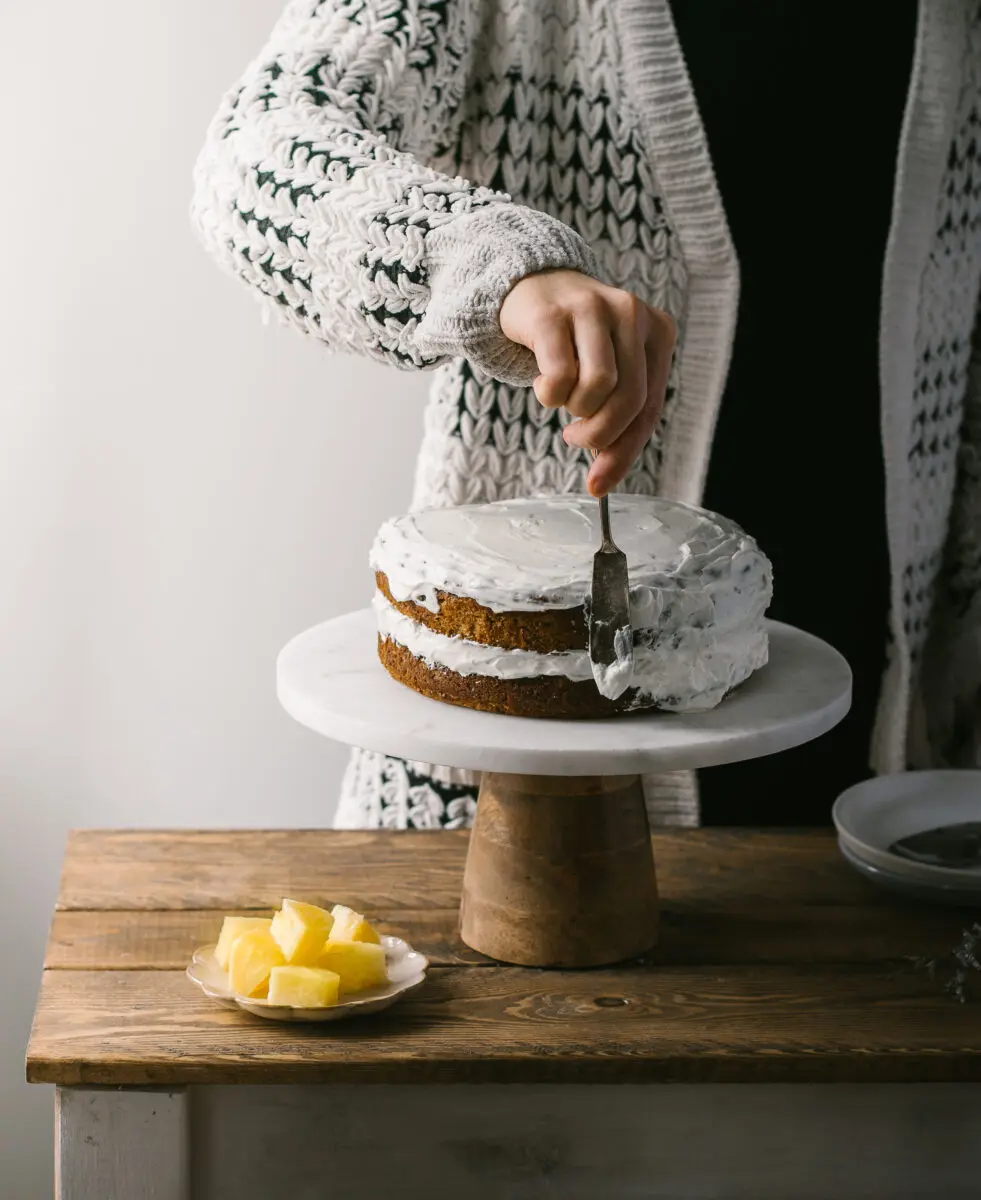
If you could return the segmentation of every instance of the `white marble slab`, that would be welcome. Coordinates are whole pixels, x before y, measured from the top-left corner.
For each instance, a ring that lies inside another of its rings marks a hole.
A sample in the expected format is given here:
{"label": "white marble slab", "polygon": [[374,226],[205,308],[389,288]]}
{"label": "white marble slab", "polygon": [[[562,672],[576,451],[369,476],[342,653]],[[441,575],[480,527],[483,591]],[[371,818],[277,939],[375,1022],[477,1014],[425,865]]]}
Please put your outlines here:
{"label": "white marble slab", "polygon": [[277,694],[286,711],[305,726],[341,742],[410,759],[477,770],[556,775],[619,774],[707,766],[759,757],[793,747],[824,734],[842,719],[851,704],[851,672],[843,657],[820,639],[784,624],[770,623],[771,662],[713,711],[695,715],[643,713],[590,721],[532,719],[487,714],[431,700],[392,680],[377,659],[375,617],[369,608],[328,621],[298,636],[283,649],[277,663]]}

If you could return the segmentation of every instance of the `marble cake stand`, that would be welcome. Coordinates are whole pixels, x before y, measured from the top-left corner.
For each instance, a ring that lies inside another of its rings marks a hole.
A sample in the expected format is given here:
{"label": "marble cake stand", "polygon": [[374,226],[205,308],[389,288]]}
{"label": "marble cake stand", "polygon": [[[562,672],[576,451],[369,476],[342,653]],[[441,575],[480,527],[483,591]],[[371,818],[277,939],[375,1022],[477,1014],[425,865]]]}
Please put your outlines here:
{"label": "marble cake stand", "polygon": [[704,714],[639,714],[602,720],[536,720],[483,713],[430,700],[391,679],[377,659],[375,617],[368,608],[331,620],[296,637],[280,654],[277,666],[277,695],[288,713],[312,730],[342,742],[391,755],[483,772],[480,795],[466,866],[461,909],[461,936],[470,947],[498,960],[530,966],[591,966],[615,962],[647,952],[656,943],[658,923],[656,875],[640,776],[644,772],[702,767],[759,757],[796,746],[826,733],[847,713],[851,697],[851,673],[843,657],[815,636],[772,622],[770,663],[716,709]]}

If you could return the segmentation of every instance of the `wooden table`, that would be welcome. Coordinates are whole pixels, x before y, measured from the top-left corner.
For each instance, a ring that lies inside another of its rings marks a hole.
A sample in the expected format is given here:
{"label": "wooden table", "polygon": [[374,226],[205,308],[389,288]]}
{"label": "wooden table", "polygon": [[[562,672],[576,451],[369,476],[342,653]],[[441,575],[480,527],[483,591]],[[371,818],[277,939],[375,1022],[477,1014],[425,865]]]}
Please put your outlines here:
{"label": "wooden table", "polygon": [[[654,835],[663,908],[660,947],[644,962],[589,971],[548,971],[500,966],[464,948],[456,933],[466,833],[79,831],[70,838],[27,1059],[28,1080],[57,1086],[58,1196],[63,1200],[277,1200],[278,1196],[530,1198],[709,1197],[796,1198],[977,1197],[981,1192],[981,1004],[956,1005],[909,958],[948,951],[973,915],[898,903],[849,872],[828,832],[701,830]],[[427,987],[384,1015],[322,1028],[267,1024],[209,1003],[183,976],[191,950],[215,937],[223,913],[269,911],[284,894],[317,902],[341,900],[364,909],[428,954],[434,964]]]}

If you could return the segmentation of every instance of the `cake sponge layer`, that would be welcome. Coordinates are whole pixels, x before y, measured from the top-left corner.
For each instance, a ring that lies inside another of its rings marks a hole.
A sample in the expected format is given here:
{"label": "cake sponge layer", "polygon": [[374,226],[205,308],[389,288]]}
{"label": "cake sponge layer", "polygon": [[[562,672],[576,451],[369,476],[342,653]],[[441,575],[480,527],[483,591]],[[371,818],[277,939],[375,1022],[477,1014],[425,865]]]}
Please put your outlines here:
{"label": "cake sponge layer", "polygon": [[379,637],[379,656],[388,673],[401,683],[426,696],[440,701],[491,713],[538,718],[588,718],[605,717],[629,710],[635,694],[632,689],[613,702],[602,697],[591,680],[579,682],[556,676],[515,679],[497,679],[479,675],[461,675],[446,668],[430,665],[390,638]]}
{"label": "cake sponge layer", "polygon": [[387,577],[383,572],[376,572],[376,582],[379,592],[394,609],[432,631],[451,637],[459,637],[471,642],[508,649],[517,649],[545,653],[570,650],[582,650],[588,643],[585,615],[582,606],[575,609],[496,613],[468,597],[462,597],[443,592],[437,594],[439,612],[434,612],[412,601],[399,601],[393,597]]}

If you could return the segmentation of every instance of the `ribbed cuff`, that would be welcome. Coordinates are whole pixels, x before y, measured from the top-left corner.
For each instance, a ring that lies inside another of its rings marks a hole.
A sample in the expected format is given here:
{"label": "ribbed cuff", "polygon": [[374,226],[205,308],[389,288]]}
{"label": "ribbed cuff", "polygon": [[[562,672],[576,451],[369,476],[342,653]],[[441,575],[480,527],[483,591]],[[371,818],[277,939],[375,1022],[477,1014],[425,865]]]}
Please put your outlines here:
{"label": "ribbed cuff", "polygon": [[500,328],[499,310],[510,289],[524,276],[548,269],[573,269],[595,277],[598,271],[592,251],[577,233],[551,216],[523,206],[503,202],[478,208],[429,233],[425,241],[431,294],[426,313],[416,332],[416,344],[425,355],[464,357],[492,377],[512,386],[529,387],[539,372],[532,351],[509,340]]}

